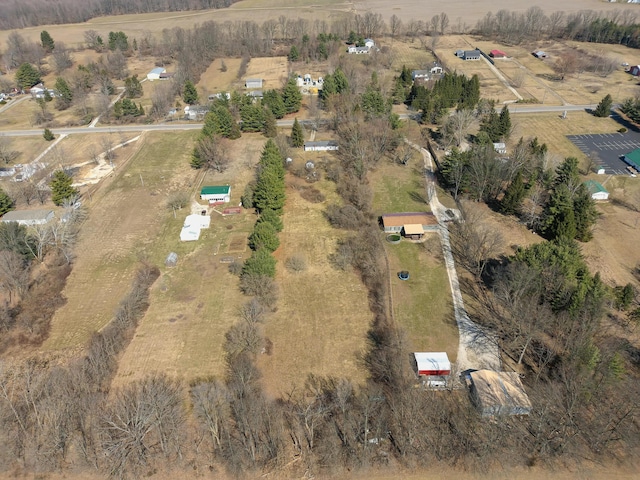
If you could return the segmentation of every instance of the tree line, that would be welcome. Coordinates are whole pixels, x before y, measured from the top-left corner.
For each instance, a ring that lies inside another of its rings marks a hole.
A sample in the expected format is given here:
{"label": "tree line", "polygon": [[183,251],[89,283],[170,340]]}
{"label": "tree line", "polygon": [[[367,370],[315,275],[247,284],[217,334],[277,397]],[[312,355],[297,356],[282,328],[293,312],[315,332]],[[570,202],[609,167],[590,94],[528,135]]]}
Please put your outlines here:
{"label": "tree line", "polygon": [[0,30],[17,29],[48,24],[82,23],[99,16],[144,13],[182,11],[221,8],[229,7],[235,0],[153,0],[113,1],[89,0],[79,2],[75,0],[57,0],[53,2],[45,0],[35,0],[25,4],[16,0],[12,0],[3,3],[3,14],[0,20]]}

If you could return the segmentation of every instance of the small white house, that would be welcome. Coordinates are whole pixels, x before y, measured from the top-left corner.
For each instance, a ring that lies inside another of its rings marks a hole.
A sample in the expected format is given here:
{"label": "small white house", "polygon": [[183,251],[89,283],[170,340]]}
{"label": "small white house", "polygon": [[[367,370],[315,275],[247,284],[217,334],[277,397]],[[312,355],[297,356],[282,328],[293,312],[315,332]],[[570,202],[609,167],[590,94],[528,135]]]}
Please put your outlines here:
{"label": "small white house", "polygon": [[364,46],[359,47],[354,45],[350,45],[352,46],[349,46],[347,52],[350,54],[369,54],[370,52],[370,47]]}
{"label": "small white house", "polygon": [[222,203],[226,203],[230,202],[230,195],[231,187],[228,185],[224,186],[206,186],[202,187],[201,192],[201,199],[209,201],[210,204]]}
{"label": "small white house", "polygon": [[500,154],[506,154],[507,150],[506,149],[506,144],[501,142],[496,142],[498,143],[493,143],[493,147],[496,152]]}
{"label": "small white house", "polygon": [[202,120],[209,111],[209,106],[191,105],[186,105],[184,109],[185,118],[189,120]]}
{"label": "small white house", "polygon": [[30,226],[46,224],[54,218],[54,212],[51,210],[16,210],[5,213],[2,218],[2,222],[16,222],[21,225]]}
{"label": "small white house", "polygon": [[376,45],[375,44],[374,40],[370,38],[366,38],[364,41],[364,46],[368,48],[372,48]]}
{"label": "small white house", "polygon": [[338,150],[338,146],[337,142],[333,141],[308,141],[304,143],[303,151],[333,151]]}
{"label": "small white house", "polygon": [[157,67],[153,69],[147,74],[147,79],[150,81],[159,80],[161,74],[166,73],[166,69],[161,67]]}

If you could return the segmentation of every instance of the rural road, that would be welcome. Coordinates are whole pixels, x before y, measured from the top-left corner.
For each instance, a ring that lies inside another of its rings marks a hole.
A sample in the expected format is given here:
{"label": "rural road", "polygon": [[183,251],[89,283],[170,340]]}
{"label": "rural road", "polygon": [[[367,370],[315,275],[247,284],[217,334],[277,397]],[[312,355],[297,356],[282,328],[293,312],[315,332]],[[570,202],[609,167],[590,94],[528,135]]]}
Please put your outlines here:
{"label": "rural road", "polygon": [[[51,128],[52,132],[57,135],[63,135],[97,133],[130,132],[159,131],[169,131],[198,130],[202,128],[202,123],[165,123],[161,124],[146,124],[81,127]],[[583,105],[548,106],[542,105],[510,104],[508,107],[511,114],[543,113],[581,111],[588,109],[594,109],[597,105],[593,104]],[[23,136],[33,136],[42,134],[42,129],[22,129],[20,130],[10,130],[0,131],[0,136],[18,137]],[[293,125],[294,120],[277,120],[278,127],[289,127]],[[400,118],[405,120],[413,117],[413,115],[407,114],[400,114]],[[300,122],[304,125],[311,122],[304,120]]]}
{"label": "rural road", "polygon": [[426,185],[430,208],[439,222],[439,230],[445,264],[451,289],[454,308],[454,314],[459,331],[459,345],[456,364],[459,373],[469,369],[485,369],[500,371],[501,365],[498,347],[496,341],[479,326],[472,321],[466,311],[463,300],[451,247],[447,221],[451,218],[445,213],[447,208],[438,201],[435,185],[435,178],[432,159],[430,153],[425,149],[409,141],[405,140],[411,147],[419,151],[423,157]]}

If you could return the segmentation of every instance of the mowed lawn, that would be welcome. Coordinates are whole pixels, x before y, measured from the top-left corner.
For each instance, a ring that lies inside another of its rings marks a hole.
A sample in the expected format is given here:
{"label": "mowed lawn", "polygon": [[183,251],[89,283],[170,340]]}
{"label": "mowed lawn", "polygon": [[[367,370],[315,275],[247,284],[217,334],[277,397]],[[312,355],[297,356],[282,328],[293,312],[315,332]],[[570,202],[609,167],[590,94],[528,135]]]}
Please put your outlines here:
{"label": "mowed lawn", "polygon": [[[453,362],[456,357],[458,346],[458,333],[453,314],[452,299],[438,234],[428,233],[425,243],[414,243],[404,240],[399,244],[393,245],[385,241],[384,243],[389,262],[394,315],[396,321],[406,333],[410,348],[414,351],[446,351]],[[407,166],[389,163],[381,164],[370,177],[371,184],[374,191],[374,211],[378,216],[387,213],[429,211],[422,172],[422,157],[416,153]],[[407,270],[411,273],[409,281],[401,281],[396,274],[402,270]]]}
{"label": "mowed lawn", "polygon": [[[340,201],[333,183],[323,180],[311,185],[327,196],[323,203],[312,203],[301,197],[299,188],[307,187],[302,180],[288,178],[287,198],[283,220],[284,228],[280,235],[281,246],[275,253],[278,262],[276,279],[280,289],[277,311],[268,317],[264,326],[264,335],[271,345],[266,354],[259,357],[259,365],[264,376],[264,386],[274,395],[290,392],[293,386],[300,387],[310,373],[346,378],[356,383],[365,382],[366,372],[357,357],[366,349],[365,338],[373,316],[368,305],[367,290],[354,270],[341,271],[331,265],[329,258],[335,250],[339,238],[354,233],[335,229],[330,226],[323,213],[328,204]],[[285,269],[286,259],[295,255],[303,256],[307,265],[307,269],[296,274]]]}

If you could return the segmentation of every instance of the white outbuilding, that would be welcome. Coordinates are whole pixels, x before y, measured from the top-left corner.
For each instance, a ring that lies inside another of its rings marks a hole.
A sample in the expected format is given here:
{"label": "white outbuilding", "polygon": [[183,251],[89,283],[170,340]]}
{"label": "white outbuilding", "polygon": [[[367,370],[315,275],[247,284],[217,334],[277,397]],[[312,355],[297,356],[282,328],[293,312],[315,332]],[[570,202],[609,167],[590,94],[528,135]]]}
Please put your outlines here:
{"label": "white outbuilding", "polygon": [[147,74],[147,79],[150,81],[159,80],[161,74],[166,73],[166,69],[161,67],[157,67],[153,69]]}
{"label": "white outbuilding", "polygon": [[46,224],[54,218],[54,212],[51,210],[45,210],[41,209],[39,210],[16,210],[8,212],[2,217],[2,222],[15,222],[21,225],[30,226]]}

